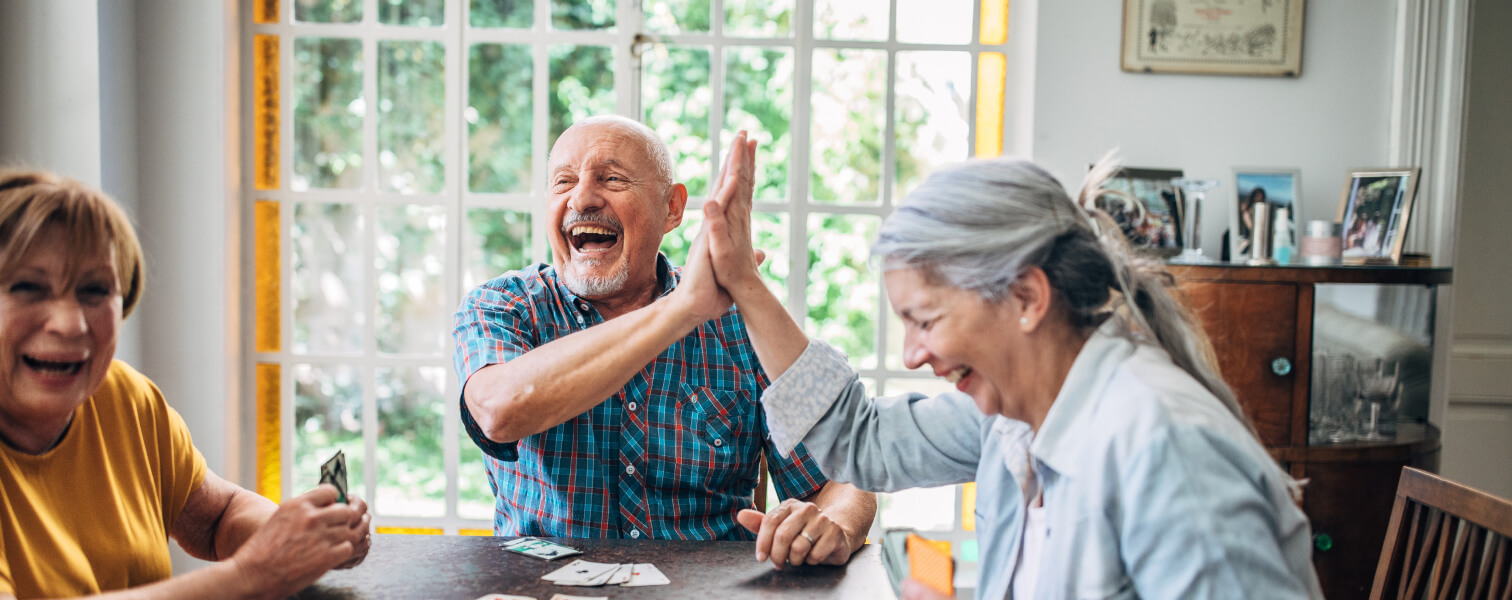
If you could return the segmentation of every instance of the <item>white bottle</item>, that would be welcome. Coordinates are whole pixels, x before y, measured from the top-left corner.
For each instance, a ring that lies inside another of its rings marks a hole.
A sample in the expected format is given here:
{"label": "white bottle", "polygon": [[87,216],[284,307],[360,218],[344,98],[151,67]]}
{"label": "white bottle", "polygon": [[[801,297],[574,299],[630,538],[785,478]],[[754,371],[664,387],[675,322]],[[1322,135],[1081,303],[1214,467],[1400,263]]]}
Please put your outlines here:
{"label": "white bottle", "polygon": [[1280,264],[1289,264],[1295,251],[1295,244],[1293,236],[1292,225],[1289,213],[1289,207],[1276,207],[1274,218],[1274,232],[1272,238],[1272,257]]}

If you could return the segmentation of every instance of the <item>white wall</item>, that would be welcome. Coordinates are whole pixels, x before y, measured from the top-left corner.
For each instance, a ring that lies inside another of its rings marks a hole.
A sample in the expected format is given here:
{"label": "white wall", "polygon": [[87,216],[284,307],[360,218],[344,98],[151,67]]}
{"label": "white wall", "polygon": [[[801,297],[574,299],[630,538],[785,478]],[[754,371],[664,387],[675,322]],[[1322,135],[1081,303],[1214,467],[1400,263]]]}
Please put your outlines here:
{"label": "white wall", "polygon": [[1512,311],[1505,308],[1512,295],[1512,271],[1507,265],[1508,248],[1512,246],[1512,203],[1507,202],[1506,169],[1512,158],[1512,103],[1512,42],[1505,33],[1512,29],[1512,4],[1501,0],[1478,0],[1473,7],[1466,96],[1461,211],[1458,227],[1448,408],[1444,422],[1445,442],[1442,471],[1445,476],[1505,497],[1512,497],[1512,469],[1507,466],[1512,457]]}
{"label": "white wall", "polygon": [[1301,75],[1295,78],[1126,73],[1120,70],[1122,2],[1103,0],[1041,0],[1039,4],[1032,156],[1070,187],[1079,184],[1088,166],[1112,148],[1119,148],[1127,166],[1182,168],[1188,176],[1217,178],[1223,186],[1210,195],[1201,235],[1204,252],[1216,258],[1234,190],[1234,167],[1285,167],[1301,169],[1301,220],[1334,218],[1347,171],[1353,167],[1386,166],[1395,16],[1392,3],[1375,0],[1327,0],[1306,3]]}

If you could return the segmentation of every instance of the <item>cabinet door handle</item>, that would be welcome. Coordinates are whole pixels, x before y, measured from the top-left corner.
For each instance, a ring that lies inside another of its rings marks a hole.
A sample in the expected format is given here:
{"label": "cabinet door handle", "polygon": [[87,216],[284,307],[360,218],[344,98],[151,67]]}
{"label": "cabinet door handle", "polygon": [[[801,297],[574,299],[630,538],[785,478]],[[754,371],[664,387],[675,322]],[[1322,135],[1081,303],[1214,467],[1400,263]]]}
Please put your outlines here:
{"label": "cabinet door handle", "polygon": [[1292,370],[1292,363],[1286,357],[1277,357],[1271,363],[1271,369],[1274,374],[1280,376],[1288,375]]}

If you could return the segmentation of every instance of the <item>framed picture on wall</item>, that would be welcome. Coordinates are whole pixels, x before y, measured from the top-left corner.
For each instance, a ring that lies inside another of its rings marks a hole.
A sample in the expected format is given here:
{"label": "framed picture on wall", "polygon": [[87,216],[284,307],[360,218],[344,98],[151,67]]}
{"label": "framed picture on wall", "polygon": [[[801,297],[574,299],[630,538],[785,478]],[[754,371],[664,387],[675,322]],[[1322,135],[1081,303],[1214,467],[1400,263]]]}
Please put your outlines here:
{"label": "framed picture on wall", "polygon": [[1303,27],[1304,0],[1258,0],[1234,2],[1214,2],[1210,0],[1124,0],[1122,52],[1122,70],[1133,72],[1165,72],[1297,77],[1300,73]]}
{"label": "framed picture on wall", "polygon": [[1400,261],[1403,244],[1420,171],[1418,167],[1363,169],[1350,172],[1342,195],[1337,219],[1343,225],[1342,256],[1346,264],[1396,263]]}
{"label": "framed picture on wall", "polygon": [[1140,252],[1162,257],[1176,256],[1182,250],[1182,234],[1177,191],[1171,180],[1183,176],[1183,170],[1126,167],[1121,169],[1104,183],[1104,191],[1094,202],[1097,208],[1105,212],[1117,223],[1132,247]]}
{"label": "framed picture on wall", "polygon": [[[1288,207],[1288,225],[1293,233],[1292,239],[1296,240],[1300,192],[1300,171],[1296,169],[1270,168],[1235,168],[1235,202],[1231,204],[1228,241],[1231,260],[1241,262],[1250,256],[1253,233],[1254,206],[1260,203],[1269,205],[1271,212],[1271,227],[1275,228],[1275,208]],[[1271,232],[1260,232],[1267,236]]]}

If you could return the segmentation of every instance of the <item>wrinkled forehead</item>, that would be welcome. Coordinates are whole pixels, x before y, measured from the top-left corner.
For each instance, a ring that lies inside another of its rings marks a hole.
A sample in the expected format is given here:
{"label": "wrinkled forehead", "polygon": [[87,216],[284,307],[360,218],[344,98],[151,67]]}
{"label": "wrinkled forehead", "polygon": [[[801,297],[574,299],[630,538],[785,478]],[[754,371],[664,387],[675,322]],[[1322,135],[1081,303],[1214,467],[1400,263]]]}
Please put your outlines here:
{"label": "wrinkled forehead", "polygon": [[655,168],[648,143],[626,127],[612,123],[597,123],[572,126],[559,137],[550,154],[549,171],[554,172],[564,169],[576,171],[598,166],[612,164],[640,172],[653,172]]}

